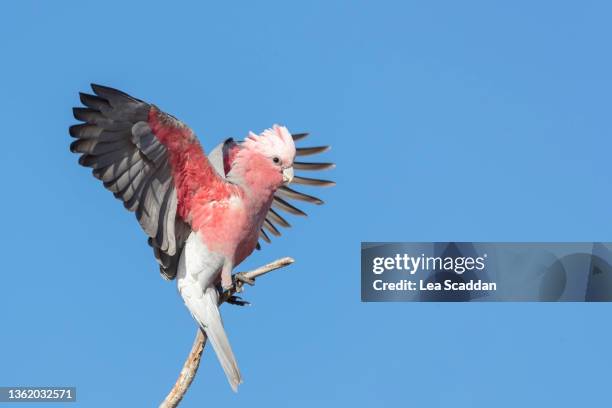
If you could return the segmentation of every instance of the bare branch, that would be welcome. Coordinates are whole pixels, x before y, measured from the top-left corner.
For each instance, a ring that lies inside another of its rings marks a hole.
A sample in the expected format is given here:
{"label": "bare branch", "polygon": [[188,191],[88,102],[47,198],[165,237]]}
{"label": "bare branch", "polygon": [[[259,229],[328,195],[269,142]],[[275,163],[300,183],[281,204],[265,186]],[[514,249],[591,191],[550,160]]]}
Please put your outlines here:
{"label": "bare branch", "polygon": [[[205,333],[198,327],[195,339],[191,350],[186,360],[175,384],[159,407],[162,408],[174,408],[178,406],[194,379],[198,369],[207,338]],[[272,262],[256,269],[244,273],[245,277],[253,280],[272,271],[290,265],[295,261],[289,257],[285,257]],[[238,288],[234,287],[219,299],[221,304],[232,295],[236,293]]]}
{"label": "bare branch", "polygon": [[295,262],[293,258],[289,257],[285,257],[280,259],[279,259],[268,264],[251,271],[244,273],[246,277],[251,279],[255,279],[272,271],[289,265]]}
{"label": "bare branch", "polygon": [[196,375],[207,338],[204,332],[199,327],[191,350],[186,360],[178,378],[175,384],[164,400],[160,405],[160,408],[173,408],[178,406]]}

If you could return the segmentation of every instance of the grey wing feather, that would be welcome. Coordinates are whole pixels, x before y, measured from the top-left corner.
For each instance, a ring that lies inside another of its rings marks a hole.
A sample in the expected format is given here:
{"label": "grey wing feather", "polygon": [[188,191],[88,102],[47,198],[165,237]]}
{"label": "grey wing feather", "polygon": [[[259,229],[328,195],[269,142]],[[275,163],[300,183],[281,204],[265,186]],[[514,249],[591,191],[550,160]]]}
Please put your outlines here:
{"label": "grey wing feather", "polygon": [[190,230],[189,226],[177,216],[177,198],[169,164],[167,150],[154,134],[148,123],[148,116],[151,105],[115,89],[91,84],[95,95],[80,93],[80,99],[85,107],[73,108],[74,117],[84,123],[75,125],[70,128],[70,135],[76,139],[71,145],[71,151],[81,154],[78,163],[93,169],[94,176],[103,181],[103,185],[122,201],[127,209],[134,212],[142,228],[149,237],[148,242],[152,247],[163,277],[172,280],[176,275],[176,269],[182,248]]}
{"label": "grey wing feather", "polygon": [[[280,235],[280,231],[275,226],[275,224],[286,228],[290,226],[289,224],[275,209],[299,216],[306,216],[306,213],[286,200],[292,199],[319,205],[324,203],[321,199],[298,191],[288,186],[282,186],[275,194],[271,208],[266,217],[265,227],[276,235]],[[323,163],[294,161],[294,170],[315,171],[319,171],[333,169],[336,165],[332,163]],[[313,186],[332,186],[336,184],[332,181],[306,178],[296,175],[291,183],[292,186],[296,184],[305,184]],[[318,146],[316,147],[296,147],[296,156],[311,156],[326,152],[330,149],[330,146]],[[310,134],[307,133],[292,134],[295,144],[304,139]]]}

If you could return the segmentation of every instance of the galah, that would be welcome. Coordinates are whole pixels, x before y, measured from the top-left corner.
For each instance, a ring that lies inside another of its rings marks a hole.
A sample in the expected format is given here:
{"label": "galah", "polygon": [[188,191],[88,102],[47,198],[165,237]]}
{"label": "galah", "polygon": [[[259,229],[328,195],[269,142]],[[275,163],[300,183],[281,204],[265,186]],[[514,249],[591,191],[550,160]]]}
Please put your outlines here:
{"label": "galah", "polygon": [[[259,134],[250,132],[241,143],[230,138],[214,149],[208,158],[192,130],[183,123],[155,106],[111,88],[92,84],[94,95],[81,93],[80,100],[86,106],[74,108],[74,117],[84,123],[70,127],[70,135],[77,139],[70,146],[72,152],[80,153],[79,164],[93,168],[93,175],[134,213],[147,236],[163,277],[170,280],[176,278],[178,290],[191,314],[209,339],[233,390],[242,382],[241,374],[223,326],[219,311],[220,294],[243,282],[253,283],[240,274],[232,275],[232,270],[259,247],[259,238],[271,242],[265,230],[275,235],[281,235],[275,224],[285,227],[290,225],[274,208],[298,215],[306,214],[285,200],[294,199],[322,205],[318,198],[297,191],[287,186],[291,183],[319,186],[334,185],[331,181],[294,176],[294,169],[321,170],[333,167],[332,163],[306,163],[294,161],[295,157],[315,154],[328,150],[327,146],[296,149],[294,142],[303,138],[308,134],[292,134],[283,126],[275,125]],[[237,304],[244,304],[239,298],[231,298]]]}

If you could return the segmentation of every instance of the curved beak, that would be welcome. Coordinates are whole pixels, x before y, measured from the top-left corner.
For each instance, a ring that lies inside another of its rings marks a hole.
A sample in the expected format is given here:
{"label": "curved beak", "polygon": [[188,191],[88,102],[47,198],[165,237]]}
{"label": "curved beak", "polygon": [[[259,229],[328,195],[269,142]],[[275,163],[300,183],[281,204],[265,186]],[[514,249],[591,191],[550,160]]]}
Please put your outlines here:
{"label": "curved beak", "polygon": [[293,167],[290,167],[283,169],[283,173],[282,171],[283,177],[283,181],[285,184],[285,185],[290,183],[293,179],[294,175],[294,172]]}

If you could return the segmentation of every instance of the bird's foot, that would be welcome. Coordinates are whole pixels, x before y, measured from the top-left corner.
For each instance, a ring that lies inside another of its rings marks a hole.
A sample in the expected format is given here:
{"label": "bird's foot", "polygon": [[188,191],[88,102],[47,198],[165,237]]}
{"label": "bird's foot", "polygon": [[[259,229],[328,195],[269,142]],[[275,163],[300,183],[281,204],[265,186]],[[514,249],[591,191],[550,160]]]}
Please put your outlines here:
{"label": "bird's foot", "polygon": [[230,287],[224,290],[220,285],[219,289],[221,293],[221,303],[225,301],[226,302],[235,305],[241,306],[245,306],[250,305],[250,302],[244,300],[240,297],[233,294],[236,293],[241,293],[243,290],[243,286],[245,283],[249,285],[254,286],[255,280],[246,276],[245,273],[237,273],[232,276],[232,283]]}
{"label": "bird's foot", "polygon": [[241,297],[233,295],[227,298],[226,302],[233,305],[242,306],[250,306],[250,302],[243,300]]}
{"label": "bird's foot", "polygon": [[245,273],[241,272],[237,273],[232,276],[233,284],[237,293],[241,293],[243,290],[243,286],[245,283],[251,286],[255,285],[255,280],[251,278],[248,278]]}

